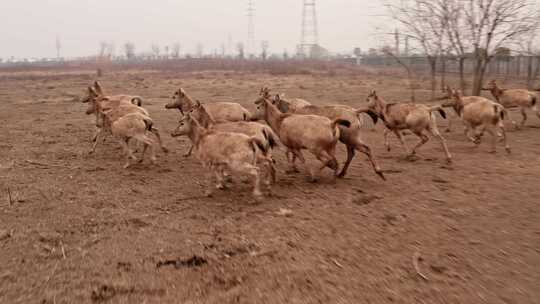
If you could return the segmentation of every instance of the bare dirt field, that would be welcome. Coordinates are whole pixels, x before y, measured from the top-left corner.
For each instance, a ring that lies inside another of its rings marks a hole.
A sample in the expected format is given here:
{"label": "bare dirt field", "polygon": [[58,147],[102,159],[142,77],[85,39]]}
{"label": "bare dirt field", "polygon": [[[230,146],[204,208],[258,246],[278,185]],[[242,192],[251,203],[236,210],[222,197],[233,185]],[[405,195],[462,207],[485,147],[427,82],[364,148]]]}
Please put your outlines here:
{"label": "bare dirt field", "polygon": [[[180,112],[164,110],[164,105],[180,85],[201,102],[237,101],[252,109],[260,87],[266,85],[289,96],[305,98],[316,104],[337,103],[360,107],[372,87],[389,101],[406,101],[405,80],[375,72],[350,76],[338,74],[277,75],[228,72],[189,73],[134,71],[105,74],[100,80],[109,93],[141,94],[172,153],[160,155],[156,167],[146,162],[124,171],[120,145],[110,137],[93,155],[88,155],[94,130],[93,117],[83,114],[87,107],[78,100],[95,78],[91,72],[0,73],[0,189],[0,303],[491,303],[540,303],[540,120],[531,114],[526,129],[508,132],[513,154],[507,155],[500,144],[498,154],[488,154],[488,141],[476,148],[464,138],[459,122],[452,133],[445,134],[455,162],[446,166],[441,146],[434,140],[422,147],[416,160],[407,160],[396,139],[392,137],[393,151],[387,152],[383,145],[382,125],[365,132],[365,140],[372,146],[388,180],[384,182],[373,172],[364,155],[357,155],[346,178],[333,182],[328,169],[318,184],[308,183],[306,170],[292,176],[285,173],[286,161],[282,150],[275,153],[280,175],[271,196],[258,203],[251,198],[251,186],[236,178],[229,190],[217,192],[212,198],[203,197],[206,173],[195,159],[181,156],[189,147],[188,138],[172,139],[168,134],[175,128]],[[345,148],[340,144],[338,158],[343,163]],[[418,142],[415,136],[406,136],[408,145]],[[419,90],[421,100],[427,100],[428,91]],[[516,111],[511,111],[514,118],[521,118]],[[439,119],[441,129],[448,123]]]}

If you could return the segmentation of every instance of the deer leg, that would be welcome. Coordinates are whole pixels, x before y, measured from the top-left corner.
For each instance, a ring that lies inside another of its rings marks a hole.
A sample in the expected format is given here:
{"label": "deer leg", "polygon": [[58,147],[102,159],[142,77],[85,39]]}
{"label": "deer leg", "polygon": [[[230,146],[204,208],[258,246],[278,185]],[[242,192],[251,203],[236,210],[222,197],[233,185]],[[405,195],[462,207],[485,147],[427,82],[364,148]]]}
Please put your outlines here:
{"label": "deer leg", "polygon": [[450,133],[451,132],[452,124],[452,117],[451,113],[448,117],[448,124],[446,129],[445,130],[446,133]]}
{"label": "deer leg", "polygon": [[250,175],[254,178],[254,181],[253,196],[257,197],[261,197],[262,193],[260,189],[260,169],[257,167],[253,165],[247,163],[243,163],[230,169],[232,169],[239,173]]}
{"label": "deer leg", "polygon": [[394,133],[398,139],[405,150],[407,155],[411,154],[410,153],[409,150],[404,141],[403,136],[399,130],[393,130]]}
{"label": "deer leg", "polygon": [[526,111],[524,107],[522,107],[521,110],[522,120],[520,124],[520,128],[523,128],[525,125],[527,119],[527,115]]}
{"label": "deer leg", "polygon": [[378,174],[383,180],[387,180],[386,179],[379,165],[373,155],[371,148],[367,145],[363,143],[357,143],[355,147],[356,149],[367,156],[376,174]]}
{"label": "deer leg", "polygon": [[310,169],[310,181],[313,182],[317,182],[322,170],[327,167],[331,168],[335,170],[335,172],[334,177],[336,173],[337,175],[337,160],[326,152],[327,151],[312,151],[315,153],[313,153],[316,157],[322,164],[321,166],[314,166],[316,167]]}
{"label": "deer leg", "polygon": [[428,130],[432,135],[433,136],[438,138],[445,153],[446,158],[448,163],[451,163],[452,161],[452,157],[447,146],[446,140],[445,139],[440,133],[437,128],[436,125],[432,125]]}
{"label": "deer leg", "polygon": [[391,131],[389,129],[385,128],[384,133],[384,143],[387,150],[388,151],[390,151],[391,150],[388,138],[389,134]]}
{"label": "deer leg", "polygon": [[144,147],[142,153],[140,162],[144,161],[143,160],[144,155],[147,148],[150,147],[150,157],[152,164],[156,164],[155,146],[156,144],[152,138],[145,134],[140,134],[135,137],[135,139],[136,139],[144,144]]}
{"label": "deer leg", "polygon": [[496,145],[498,140],[497,136],[497,132],[491,127],[487,128],[486,131],[490,134],[492,139],[491,144],[491,150],[488,152],[491,153],[496,153]]}
{"label": "deer leg", "polygon": [[102,135],[103,131],[103,129],[102,128],[98,128],[93,138],[93,144],[91,150],[90,149],[89,154],[93,154],[94,153],[99,142],[99,136]]}
{"label": "deer leg", "polygon": [[509,154],[511,153],[511,149],[510,146],[507,141],[507,136],[504,124],[502,120],[501,120],[498,125],[501,132],[503,143],[504,143],[506,152]]}
{"label": "deer leg", "polygon": [[135,160],[137,159],[133,154],[128,144],[129,140],[129,138],[124,138],[120,140],[120,143],[125,153],[126,157],[126,162],[124,165],[124,169],[126,169],[131,165],[130,160]]}
{"label": "deer leg", "polygon": [[153,127],[152,127],[150,131],[157,139],[157,141],[159,145],[164,153],[168,153],[169,152],[168,148],[166,148],[163,144],[160,134],[159,130],[157,128]]}
{"label": "deer leg", "polygon": [[[540,117],[540,111],[537,104],[535,104],[531,109],[536,115],[539,119]],[[538,100],[540,101],[540,94]]]}
{"label": "deer leg", "polygon": [[420,142],[415,145],[410,154],[410,155],[414,155],[416,154],[416,150],[423,145],[429,141],[429,137],[426,135],[421,131],[419,132],[415,132],[415,136],[416,135],[420,138]]}
{"label": "deer leg", "polygon": [[346,174],[351,162],[355,155],[355,147],[350,145],[348,145],[346,146],[347,150],[347,159],[341,171],[338,175],[340,178],[344,177]]}
{"label": "deer leg", "polygon": [[[209,168],[208,177],[207,175],[208,186],[204,193],[205,196],[210,197],[213,195],[213,189],[212,185],[213,181],[212,181],[215,176],[217,176],[218,173],[215,172],[219,170],[215,167],[216,166],[210,165]],[[217,185],[217,180],[216,183]]]}
{"label": "deer leg", "polygon": [[296,161],[297,157],[293,150],[289,149],[288,149],[286,153],[287,158],[289,165],[289,169],[285,172],[290,173],[298,173],[299,171],[297,167],[296,166]]}
{"label": "deer leg", "polygon": [[188,157],[192,155],[192,152],[194,148],[194,145],[192,144],[187,152],[182,156],[187,157]]}
{"label": "deer leg", "polygon": [[214,174],[216,179],[216,188],[222,190],[223,190],[226,188],[224,184],[223,169],[222,171],[220,167],[219,169],[214,170]]}

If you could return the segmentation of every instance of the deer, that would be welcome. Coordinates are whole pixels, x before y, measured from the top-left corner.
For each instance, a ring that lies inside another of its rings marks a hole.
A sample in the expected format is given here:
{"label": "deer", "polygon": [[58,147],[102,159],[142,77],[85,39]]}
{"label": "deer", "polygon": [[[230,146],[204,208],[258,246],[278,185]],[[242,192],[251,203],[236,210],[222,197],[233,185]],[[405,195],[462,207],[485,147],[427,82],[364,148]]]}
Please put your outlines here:
{"label": "deer", "polygon": [[[205,103],[206,110],[211,114],[215,121],[221,122],[230,121],[251,121],[253,118],[250,112],[238,103],[226,102],[215,102],[211,103]],[[174,92],[172,99],[173,101],[165,105],[165,109],[178,109],[182,115],[192,110],[197,103],[187,94],[183,88],[181,88]],[[191,145],[187,152],[182,156],[187,157],[191,156],[194,147]]]}
{"label": "deer", "polygon": [[338,175],[339,165],[335,155],[336,145],[340,136],[340,130],[337,125],[350,126],[350,122],[339,118],[331,120],[326,117],[315,115],[302,115],[287,113],[283,113],[267,98],[262,98],[255,101],[257,108],[257,118],[264,119],[277,135],[282,143],[287,149],[286,154],[290,169],[288,172],[299,172],[296,166],[296,159],[299,159],[302,164],[306,164],[302,151],[306,149],[312,153],[322,164],[322,166],[310,169],[310,182],[318,182],[318,175],[326,166],[334,171],[334,178]]}
{"label": "deer", "polygon": [[[251,137],[244,134],[231,132],[223,132],[217,131],[203,127],[190,113],[186,113],[180,120],[178,126],[170,135],[174,137],[187,135],[193,143],[196,157],[204,167],[209,169],[211,176],[215,176],[216,180],[216,188],[221,189],[225,189],[224,180],[224,174],[225,170],[236,173],[249,175],[254,179],[253,196],[260,198],[263,194],[260,188],[260,170],[257,165],[257,161],[264,157],[268,163],[272,162],[263,143],[256,137]],[[206,192],[206,196],[212,196],[212,190],[210,186]],[[270,183],[267,179],[265,182],[270,189]]]}
{"label": "deer", "polygon": [[480,143],[484,132],[486,131],[492,135],[492,148],[490,153],[496,153],[496,146],[498,134],[497,128],[501,131],[503,140],[507,153],[511,153],[511,149],[507,142],[507,138],[504,123],[504,119],[507,114],[506,109],[500,104],[483,97],[477,96],[473,96],[463,97],[461,90],[452,90],[452,99],[450,104],[460,116],[466,127],[465,132],[466,137],[471,140],[477,147]]}
{"label": "deer", "polygon": [[[212,103],[205,103],[205,106],[208,111],[216,121],[248,121],[252,120],[252,116],[250,112],[238,103],[228,102],[214,102]],[[196,104],[195,100],[190,97],[182,87],[173,93],[173,101],[165,105],[165,109],[178,109],[183,114],[190,111]]]}
{"label": "deer", "polygon": [[[311,103],[303,99],[298,98],[286,99],[285,94],[276,94],[273,98],[273,102],[281,112],[285,113],[290,112],[294,112],[299,109],[303,107],[311,105]],[[271,99],[270,89],[267,87],[262,87],[259,96],[262,98],[266,98]]]}
{"label": "deer", "polygon": [[[380,117],[386,127],[384,134],[384,140],[387,150],[390,151],[390,146],[388,140],[388,136],[390,132],[394,133],[404,148],[408,157],[416,155],[416,150],[429,141],[429,137],[424,133],[427,132],[439,139],[448,163],[452,163],[452,157],[447,146],[446,141],[439,131],[437,126],[435,112],[439,112],[442,117],[446,119],[446,114],[441,106],[429,106],[420,104],[406,103],[387,103],[383,98],[379,97],[376,91],[372,90],[366,99],[367,103],[367,108],[362,110],[374,118],[375,124]],[[420,142],[416,144],[410,152],[405,144],[401,130],[409,130],[420,138]]]}
{"label": "deer", "polygon": [[[364,142],[361,133],[361,129],[363,122],[359,114],[364,111],[358,110],[348,106],[340,105],[316,106],[309,103],[300,106],[290,107],[281,99],[276,96],[272,102],[281,112],[304,115],[316,115],[326,117],[331,120],[340,119],[350,122],[349,128],[338,124],[340,131],[339,141],[343,143],[347,149],[347,158],[342,169],[337,176],[341,178],[345,177],[349,167],[355,155],[355,151],[359,151],[367,156],[373,168],[374,172],[384,180],[386,180],[384,174],[374,156],[371,147]],[[270,94],[268,88],[262,88],[260,92],[260,98],[256,101],[259,103],[265,99],[269,99]]]}
{"label": "deer", "polygon": [[[99,93],[92,87],[88,87],[88,97],[86,101],[89,105],[86,111],[87,115],[96,114],[96,124],[97,130],[92,139],[94,143],[89,153],[94,153],[98,143],[100,135],[107,133],[111,133],[111,123],[125,115],[132,113],[139,113],[149,118],[150,116],[147,110],[132,103],[131,100],[125,98],[111,97],[104,96]],[[152,126],[149,131],[155,136],[159,145],[164,153],[168,153],[168,149],[163,145],[159,131],[152,122]],[[106,122],[105,118],[105,112],[109,114]]]}
{"label": "deer", "polygon": [[540,118],[540,111],[537,104],[538,96],[534,92],[523,89],[504,89],[498,86],[496,80],[491,80],[485,88],[482,88],[482,90],[490,91],[495,100],[499,103],[505,108],[512,108],[519,107],[523,118],[519,126],[514,120],[510,120],[516,129],[520,129],[524,127],[527,120],[527,116],[526,109],[530,109],[535,112],[538,118]]}
{"label": "deer", "polygon": [[276,183],[276,170],[273,162],[269,163],[266,161],[266,157],[272,157],[272,150],[279,145],[277,136],[271,128],[267,125],[252,121],[222,122],[216,122],[206,109],[206,106],[202,105],[197,99],[196,104],[190,112],[189,112],[192,118],[196,119],[201,126],[207,129],[222,132],[231,132],[244,134],[248,136],[257,138],[260,142],[264,144],[265,150],[268,150],[267,155],[260,160],[267,168],[268,174],[270,175],[272,182]]}

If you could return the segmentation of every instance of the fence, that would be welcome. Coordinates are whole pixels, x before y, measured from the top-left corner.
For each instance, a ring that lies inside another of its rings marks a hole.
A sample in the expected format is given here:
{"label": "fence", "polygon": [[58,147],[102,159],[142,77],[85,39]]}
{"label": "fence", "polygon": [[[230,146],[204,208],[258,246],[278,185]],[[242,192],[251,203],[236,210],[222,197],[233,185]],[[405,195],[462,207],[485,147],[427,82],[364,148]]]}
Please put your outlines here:
{"label": "fence", "polygon": [[[540,56],[506,56],[504,57],[495,57],[489,62],[486,74],[501,77],[528,78],[535,79],[540,75]],[[416,71],[429,71],[429,63],[426,57],[422,56],[411,56],[409,57],[399,57],[399,60],[406,64]],[[361,64],[376,66],[400,66],[394,57],[383,56],[368,56],[361,59]],[[459,73],[459,65],[458,60],[454,57],[444,57],[438,60],[437,68],[437,72],[441,72],[444,69],[448,73]],[[474,66],[474,62],[472,58],[465,59],[464,70],[466,74],[472,74]]]}

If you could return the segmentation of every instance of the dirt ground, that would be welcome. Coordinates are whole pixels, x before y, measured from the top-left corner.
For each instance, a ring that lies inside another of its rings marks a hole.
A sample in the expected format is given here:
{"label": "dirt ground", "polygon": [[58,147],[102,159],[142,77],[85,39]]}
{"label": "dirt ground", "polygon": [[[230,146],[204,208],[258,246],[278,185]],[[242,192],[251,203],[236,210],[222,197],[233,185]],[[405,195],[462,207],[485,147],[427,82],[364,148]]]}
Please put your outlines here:
{"label": "dirt ground", "polygon": [[[260,86],[267,85],[292,97],[301,97],[318,104],[340,103],[360,107],[372,87],[388,100],[403,101],[408,94],[403,79],[375,73],[353,76],[244,74],[232,72],[183,73],[145,71],[109,73],[100,79],[108,93],[141,94],[172,153],[160,155],[156,167],[146,162],[124,171],[120,145],[110,138],[89,156],[94,118],[84,114],[86,106],[78,101],[94,78],[91,72],[0,74],[0,120],[4,128],[0,135],[0,303],[491,303],[540,303],[540,120],[530,114],[527,128],[508,133],[513,152],[507,156],[501,144],[497,154],[489,154],[487,142],[476,148],[464,138],[459,122],[446,137],[455,162],[446,166],[441,146],[434,140],[422,147],[416,160],[407,160],[396,139],[392,137],[393,151],[384,150],[381,125],[365,132],[365,140],[372,146],[388,180],[384,183],[371,169],[363,154],[356,157],[346,179],[332,181],[329,169],[317,185],[307,182],[307,171],[294,175],[285,174],[286,162],[282,150],[275,153],[280,175],[272,195],[257,203],[250,197],[251,185],[237,179],[229,190],[217,192],[213,198],[203,197],[206,173],[195,159],[182,157],[189,144],[186,138],[174,139],[167,135],[174,129],[180,113],[163,109],[175,90],[181,86],[201,102],[237,101],[252,109]],[[345,149],[340,145],[338,159],[345,160]],[[420,90],[420,99],[426,100],[429,92]],[[409,146],[418,140],[412,136],[406,137]],[[442,130],[447,122],[438,120]]]}

